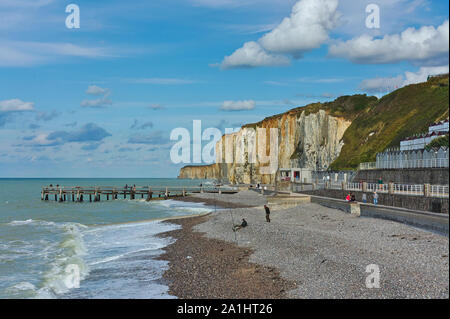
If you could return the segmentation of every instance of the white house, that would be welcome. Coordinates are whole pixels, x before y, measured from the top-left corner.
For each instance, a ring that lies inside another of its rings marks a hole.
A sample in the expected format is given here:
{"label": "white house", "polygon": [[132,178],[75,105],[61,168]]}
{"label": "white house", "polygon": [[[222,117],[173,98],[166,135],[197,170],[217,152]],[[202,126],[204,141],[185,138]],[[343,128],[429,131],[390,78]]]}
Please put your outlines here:
{"label": "white house", "polygon": [[449,134],[449,121],[447,118],[446,120],[430,125],[428,133],[425,133],[417,136],[409,137],[404,140],[400,142],[400,151],[418,150],[423,149],[433,140],[437,138]]}

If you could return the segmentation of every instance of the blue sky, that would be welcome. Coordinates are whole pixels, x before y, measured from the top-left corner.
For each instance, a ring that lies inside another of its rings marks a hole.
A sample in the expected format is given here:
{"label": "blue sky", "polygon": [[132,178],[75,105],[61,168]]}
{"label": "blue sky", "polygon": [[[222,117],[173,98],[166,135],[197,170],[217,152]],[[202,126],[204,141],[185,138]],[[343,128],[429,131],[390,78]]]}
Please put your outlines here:
{"label": "blue sky", "polygon": [[[428,74],[448,72],[448,1],[406,0],[355,1],[345,0],[207,0],[123,1],[0,0],[0,177],[175,177],[183,164],[172,164],[169,154],[173,142],[169,139],[171,130],[178,127],[192,128],[192,120],[202,120],[202,128],[217,127],[223,132],[225,127],[235,127],[312,102],[333,100],[339,95],[365,93],[380,96],[402,85],[423,81]],[[80,7],[80,29],[67,29],[65,22],[68,14],[65,9],[70,2]],[[366,28],[366,6],[372,3],[380,8],[380,28]]]}

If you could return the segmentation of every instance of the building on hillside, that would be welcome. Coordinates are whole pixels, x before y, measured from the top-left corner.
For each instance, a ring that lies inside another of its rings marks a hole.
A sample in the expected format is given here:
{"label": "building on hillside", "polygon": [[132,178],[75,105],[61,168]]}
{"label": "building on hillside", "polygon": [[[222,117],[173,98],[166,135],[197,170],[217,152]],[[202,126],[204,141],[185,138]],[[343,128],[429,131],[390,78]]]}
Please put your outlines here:
{"label": "building on hillside", "polygon": [[417,150],[423,149],[433,140],[439,137],[449,134],[449,121],[447,118],[446,120],[430,125],[428,133],[424,133],[416,136],[406,138],[406,139],[400,142],[400,151],[404,151]]}

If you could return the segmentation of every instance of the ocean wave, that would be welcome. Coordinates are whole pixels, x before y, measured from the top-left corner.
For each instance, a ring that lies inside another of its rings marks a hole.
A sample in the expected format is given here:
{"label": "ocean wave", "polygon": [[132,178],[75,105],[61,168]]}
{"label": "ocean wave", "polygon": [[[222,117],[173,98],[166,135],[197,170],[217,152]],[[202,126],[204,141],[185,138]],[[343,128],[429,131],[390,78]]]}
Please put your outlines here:
{"label": "ocean wave", "polygon": [[92,266],[117,260],[127,256],[130,255],[146,251],[152,251],[160,249],[166,247],[168,243],[154,243],[149,245],[153,246],[152,247],[131,251],[121,254],[118,255],[105,258],[105,259],[90,263],[89,266]]}
{"label": "ocean wave", "polygon": [[88,227],[77,223],[64,223],[57,226],[64,231],[63,240],[54,248],[56,249],[54,259],[49,265],[49,269],[44,273],[42,287],[39,289],[38,294],[39,298],[52,298],[58,295],[66,293],[71,289],[78,287],[79,283],[86,278],[89,273],[89,269],[83,257],[88,253],[83,239],[83,235],[81,229]]}
{"label": "ocean wave", "polygon": [[186,212],[190,212],[194,214],[204,213],[209,212],[211,211],[211,207],[209,207],[202,203],[194,203],[184,202],[172,200],[168,200],[164,201],[160,201],[156,203],[166,208],[167,209]]}
{"label": "ocean wave", "polygon": [[14,226],[33,225],[52,226],[54,226],[58,225],[54,222],[51,222],[42,220],[38,220],[28,219],[26,220],[15,220],[8,223],[6,223],[6,225],[10,226]]}

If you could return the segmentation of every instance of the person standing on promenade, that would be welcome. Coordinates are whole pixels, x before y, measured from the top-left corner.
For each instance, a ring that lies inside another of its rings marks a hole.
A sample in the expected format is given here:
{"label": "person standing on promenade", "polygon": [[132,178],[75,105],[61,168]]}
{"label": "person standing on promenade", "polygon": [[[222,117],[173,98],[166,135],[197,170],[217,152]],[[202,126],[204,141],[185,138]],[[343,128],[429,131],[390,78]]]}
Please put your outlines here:
{"label": "person standing on promenade", "polygon": [[378,194],[376,191],[374,192],[373,201],[374,205],[377,205],[378,203]]}
{"label": "person standing on promenade", "polygon": [[362,199],[363,203],[367,203],[367,197],[366,193],[363,193],[362,195]]}
{"label": "person standing on promenade", "polygon": [[265,210],[266,214],[266,222],[270,222],[270,210],[268,206],[266,205],[264,205]]}
{"label": "person standing on promenade", "polygon": [[382,190],[383,185],[383,181],[381,177],[380,177],[378,181],[379,189]]}

